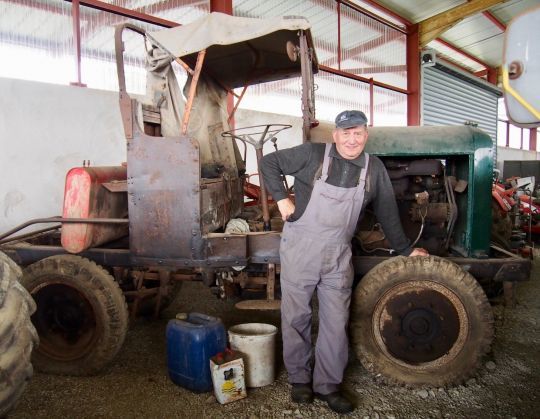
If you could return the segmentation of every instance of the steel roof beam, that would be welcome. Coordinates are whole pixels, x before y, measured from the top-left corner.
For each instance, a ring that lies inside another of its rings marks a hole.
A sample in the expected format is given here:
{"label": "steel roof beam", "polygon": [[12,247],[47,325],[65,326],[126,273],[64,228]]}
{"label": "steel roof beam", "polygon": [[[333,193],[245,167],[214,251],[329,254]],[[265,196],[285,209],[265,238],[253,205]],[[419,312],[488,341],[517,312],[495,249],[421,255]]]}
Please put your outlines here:
{"label": "steel roof beam", "polygon": [[475,62],[481,65],[486,68],[490,68],[490,66],[478,58],[472,55],[452,44],[447,41],[446,41],[441,38],[437,38],[436,41],[442,44],[446,47],[454,51]]}
{"label": "steel roof beam", "polygon": [[502,22],[492,13],[488,10],[485,11],[481,13],[496,26],[504,33],[506,30],[506,25]]}
{"label": "steel roof beam", "polygon": [[373,0],[362,0],[363,2],[368,4],[377,10],[391,17],[407,27],[411,26],[413,23],[407,19],[388,8],[378,2],[379,1]]}

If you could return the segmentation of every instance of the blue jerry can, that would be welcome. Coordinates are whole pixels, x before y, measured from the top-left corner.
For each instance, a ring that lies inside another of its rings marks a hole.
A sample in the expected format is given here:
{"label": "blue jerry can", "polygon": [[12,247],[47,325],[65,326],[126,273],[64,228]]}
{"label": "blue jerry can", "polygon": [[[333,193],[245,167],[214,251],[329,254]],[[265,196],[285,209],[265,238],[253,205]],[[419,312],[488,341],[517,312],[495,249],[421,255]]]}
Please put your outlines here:
{"label": "blue jerry can", "polygon": [[211,357],[226,349],[226,332],[224,326],[219,318],[213,317],[198,313],[190,313],[183,319],[181,315],[169,321],[166,330],[168,366],[169,376],[174,383],[196,392],[204,392],[211,391],[213,387],[211,376],[209,361]]}

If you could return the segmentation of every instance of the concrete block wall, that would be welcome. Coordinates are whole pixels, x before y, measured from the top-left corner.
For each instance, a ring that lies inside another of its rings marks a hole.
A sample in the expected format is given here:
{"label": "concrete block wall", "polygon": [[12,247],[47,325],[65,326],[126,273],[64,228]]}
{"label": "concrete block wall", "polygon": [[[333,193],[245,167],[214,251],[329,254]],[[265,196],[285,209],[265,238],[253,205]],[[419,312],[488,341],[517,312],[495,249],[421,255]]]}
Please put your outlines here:
{"label": "concrete block wall", "polygon": [[506,176],[503,172],[504,161],[509,160],[540,160],[540,152],[525,150],[516,149],[497,146],[497,169],[499,169],[503,178]]}

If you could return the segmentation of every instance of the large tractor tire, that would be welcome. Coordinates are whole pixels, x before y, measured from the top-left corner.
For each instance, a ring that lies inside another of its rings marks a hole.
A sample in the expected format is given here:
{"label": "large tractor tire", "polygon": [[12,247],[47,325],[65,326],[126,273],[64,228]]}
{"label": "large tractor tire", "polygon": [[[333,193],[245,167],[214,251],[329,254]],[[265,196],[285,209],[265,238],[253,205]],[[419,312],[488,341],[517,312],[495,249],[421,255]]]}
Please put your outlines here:
{"label": "large tractor tire", "polygon": [[6,416],[9,411],[14,408],[25,388],[33,373],[31,358],[32,351],[38,342],[38,336],[30,320],[30,316],[34,311],[36,306],[29,294],[20,284],[18,280],[21,276],[21,269],[7,256],[0,251],[0,418]]}
{"label": "large tractor tire", "polygon": [[366,274],[354,292],[351,325],[352,344],[360,360],[366,369],[375,374],[379,374],[389,383],[412,387],[429,386],[441,387],[460,383],[474,373],[482,358],[489,350],[493,337],[493,314],[485,294],[475,279],[457,265],[442,258],[432,256],[428,257],[400,257],[392,258],[378,265]]}
{"label": "large tractor tire", "polygon": [[35,368],[46,373],[81,376],[96,374],[111,362],[122,346],[128,327],[128,310],[123,294],[113,277],[104,269],[88,259],[73,255],[60,255],[43,259],[27,267],[23,272],[22,283],[33,297],[37,305],[37,309],[32,319],[40,338],[40,345],[34,353],[33,360]]}

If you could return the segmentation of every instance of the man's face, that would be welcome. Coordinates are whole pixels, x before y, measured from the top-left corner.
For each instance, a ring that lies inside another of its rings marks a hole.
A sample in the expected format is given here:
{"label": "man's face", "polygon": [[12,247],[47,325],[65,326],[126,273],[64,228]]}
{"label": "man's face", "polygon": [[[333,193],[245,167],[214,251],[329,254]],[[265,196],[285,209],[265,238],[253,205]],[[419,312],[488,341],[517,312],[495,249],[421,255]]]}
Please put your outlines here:
{"label": "man's face", "polygon": [[333,137],[338,152],[343,158],[352,160],[358,157],[364,149],[367,142],[368,136],[367,126],[359,126],[346,129],[336,128],[333,133]]}

